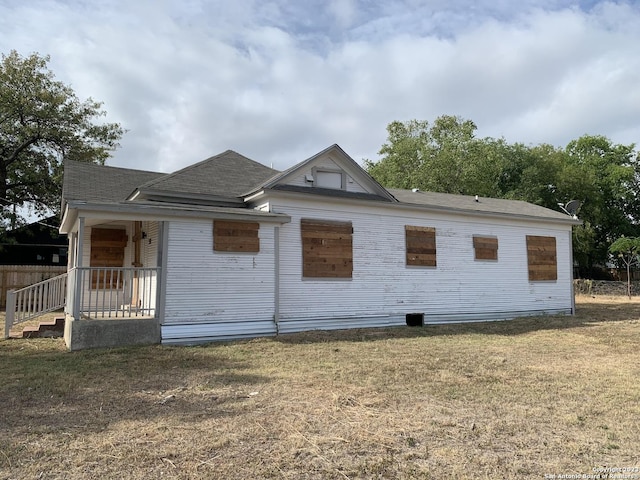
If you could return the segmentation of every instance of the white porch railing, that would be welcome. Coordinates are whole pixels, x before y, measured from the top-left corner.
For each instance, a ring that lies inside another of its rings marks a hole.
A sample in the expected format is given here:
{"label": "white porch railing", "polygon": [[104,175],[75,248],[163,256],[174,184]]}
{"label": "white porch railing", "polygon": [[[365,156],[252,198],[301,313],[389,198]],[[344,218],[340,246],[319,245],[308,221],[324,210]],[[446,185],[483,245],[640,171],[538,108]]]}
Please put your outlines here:
{"label": "white porch railing", "polygon": [[66,312],[76,319],[139,317],[151,317],[155,315],[159,268],[122,268],[100,267],[77,267],[69,271],[68,298]]}
{"label": "white porch railing", "polygon": [[14,325],[37,317],[43,314],[64,308],[67,290],[67,282],[68,276],[66,273],[18,290],[12,290],[7,292],[7,299],[5,325],[5,338],[9,338],[10,329]]}

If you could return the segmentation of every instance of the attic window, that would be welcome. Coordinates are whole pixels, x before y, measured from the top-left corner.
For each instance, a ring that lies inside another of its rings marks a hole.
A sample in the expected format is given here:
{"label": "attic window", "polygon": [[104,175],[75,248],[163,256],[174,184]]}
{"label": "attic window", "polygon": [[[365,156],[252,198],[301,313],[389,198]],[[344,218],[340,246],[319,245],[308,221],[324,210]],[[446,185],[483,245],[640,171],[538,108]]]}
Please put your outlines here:
{"label": "attic window", "polygon": [[238,252],[257,253],[260,251],[259,228],[259,222],[228,221],[216,220],[213,223],[213,229],[214,243],[213,247],[214,251],[225,252]]}
{"label": "attic window", "polygon": [[498,237],[482,236],[477,236],[473,235],[473,243],[475,255],[475,260],[498,260]]}
{"label": "attic window", "polygon": [[556,241],[556,237],[538,236],[534,236],[526,235],[529,281],[553,281],[557,280],[557,262]]}
{"label": "attic window", "polygon": [[314,187],[342,190],[346,189],[346,177],[343,171],[337,170],[313,169]]}

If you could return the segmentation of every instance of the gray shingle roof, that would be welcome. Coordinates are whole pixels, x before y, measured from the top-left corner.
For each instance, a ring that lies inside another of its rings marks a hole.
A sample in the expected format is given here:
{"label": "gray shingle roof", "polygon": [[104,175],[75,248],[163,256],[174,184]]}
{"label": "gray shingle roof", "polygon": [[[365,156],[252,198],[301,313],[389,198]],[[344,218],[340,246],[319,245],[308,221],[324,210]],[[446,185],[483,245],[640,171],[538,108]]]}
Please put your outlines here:
{"label": "gray shingle roof", "polygon": [[441,209],[483,213],[494,213],[507,215],[533,217],[571,222],[572,218],[563,213],[523,201],[480,197],[476,203],[475,196],[458,195],[432,192],[417,191],[398,189],[387,189],[399,202]]}
{"label": "gray shingle roof", "polygon": [[175,172],[153,180],[139,186],[140,191],[148,190],[178,193],[213,195],[224,197],[238,197],[280,172],[265,166],[231,150],[227,151]]}
{"label": "gray shingle roof", "polygon": [[71,161],[65,161],[64,166],[63,201],[77,200],[111,202],[119,202],[125,200],[139,185],[166,175],[161,173],[138,170]]}
{"label": "gray shingle roof", "polygon": [[[63,193],[63,203],[75,200],[90,202],[115,203],[123,202],[136,190],[152,192],[168,192],[180,200],[180,194],[239,198],[246,192],[259,187],[280,174],[278,171],[251,160],[233,151],[229,150],[198,163],[169,174],[69,161],[65,162]],[[480,197],[477,203],[473,196],[395,189],[387,189],[399,202],[433,209],[484,214],[494,214],[555,220],[571,223],[579,223],[563,213],[522,201]],[[302,188],[286,185],[274,185],[272,189],[311,193],[374,201],[389,200],[373,194],[349,194],[333,190]]]}

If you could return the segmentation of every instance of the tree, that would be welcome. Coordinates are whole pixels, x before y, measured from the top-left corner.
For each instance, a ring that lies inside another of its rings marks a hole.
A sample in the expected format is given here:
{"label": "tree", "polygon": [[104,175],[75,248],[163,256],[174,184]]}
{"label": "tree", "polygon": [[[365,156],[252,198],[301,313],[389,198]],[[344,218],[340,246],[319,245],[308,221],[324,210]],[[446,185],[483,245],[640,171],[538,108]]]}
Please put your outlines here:
{"label": "tree", "polygon": [[608,260],[608,246],[612,239],[622,236],[640,237],[640,157],[633,145],[616,145],[604,136],[586,135],[569,143],[565,149],[546,144],[535,145],[509,144],[504,139],[482,138],[475,137],[476,126],[472,121],[446,115],[437,118],[431,125],[426,121],[392,122],[388,127],[388,139],[379,152],[381,158],[377,163],[365,159],[365,166],[370,174],[384,186],[409,189],[418,188],[431,191],[521,200],[558,210],[558,204],[574,199],[582,202],[580,217],[584,224],[573,229],[574,257],[584,275],[590,276]]}
{"label": "tree", "polygon": [[5,229],[8,224],[14,226],[24,220],[17,215],[16,207],[30,205],[34,214],[41,214],[58,210],[62,179],[62,162],[66,159],[103,164],[115,148],[124,132],[118,123],[100,123],[96,120],[107,114],[101,108],[103,104],[90,98],[81,102],[70,87],[55,79],[54,75],[48,68],[49,56],[32,55],[23,57],[13,50],[7,55],[3,54],[0,64],[0,202],[2,206],[1,224]]}
{"label": "tree", "polygon": [[413,120],[406,122],[393,122],[387,126],[388,140],[380,149],[381,160],[377,162],[365,161],[365,166],[370,174],[385,186],[405,189],[414,188],[438,192],[488,196],[494,194],[497,175],[502,157],[503,142],[490,139],[482,140],[475,137],[476,125],[471,121],[455,116],[444,115],[437,118],[431,125],[426,121]]}
{"label": "tree", "polygon": [[626,267],[627,277],[627,294],[630,300],[631,296],[631,267],[640,265],[640,237],[619,237],[609,248],[609,252],[615,255],[622,264]]}
{"label": "tree", "polygon": [[638,207],[636,183],[640,169],[634,145],[623,145],[613,144],[608,138],[598,135],[585,135],[576,140],[569,142],[565,150],[567,154],[567,164],[575,176],[584,175],[587,181],[582,183],[581,192],[576,192],[576,197],[584,202],[580,214],[582,220],[589,223],[593,230],[593,241],[588,255],[589,266],[606,262],[608,254],[608,248],[614,238],[640,236],[640,211]]}

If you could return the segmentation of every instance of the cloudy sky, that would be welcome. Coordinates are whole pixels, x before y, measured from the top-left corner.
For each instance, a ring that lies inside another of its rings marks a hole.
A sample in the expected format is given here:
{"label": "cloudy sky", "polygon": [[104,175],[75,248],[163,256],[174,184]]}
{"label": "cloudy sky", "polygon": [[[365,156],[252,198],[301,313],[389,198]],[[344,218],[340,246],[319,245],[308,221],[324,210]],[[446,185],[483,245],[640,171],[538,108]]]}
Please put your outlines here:
{"label": "cloudy sky", "polygon": [[0,53],[14,49],[25,56],[33,52],[51,55],[50,67],[59,79],[71,85],[79,96],[102,100],[110,121],[120,122],[128,131],[108,164],[169,172],[230,148],[274,168],[285,169],[336,142],[356,160],[379,158],[377,153],[386,138],[386,125],[394,120],[422,119],[431,121],[443,114],[459,115],[478,124],[478,136],[503,137],[509,142],[548,143],[560,146],[586,133],[605,135],[617,143],[640,143],[640,4],[633,1],[501,0],[75,0],[0,0]]}

